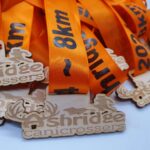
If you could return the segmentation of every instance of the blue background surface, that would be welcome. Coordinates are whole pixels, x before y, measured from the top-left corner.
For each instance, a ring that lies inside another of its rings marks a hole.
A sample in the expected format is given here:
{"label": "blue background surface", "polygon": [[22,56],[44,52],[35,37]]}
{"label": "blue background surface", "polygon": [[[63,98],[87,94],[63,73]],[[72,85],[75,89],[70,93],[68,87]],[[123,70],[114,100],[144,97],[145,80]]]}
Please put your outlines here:
{"label": "blue background surface", "polygon": [[[150,150],[150,106],[148,106],[143,109],[139,109],[135,107],[135,105],[130,102],[126,102],[122,103],[121,102],[116,105],[119,110],[123,111],[126,115],[126,121],[127,129],[122,133],[105,134],[86,136],[78,136],[63,138],[51,138],[47,139],[29,140],[24,140],[22,137],[22,131],[19,125],[10,122],[5,124],[5,126],[1,127],[0,128],[0,150],[54,150],[106,150]],[[150,5],[150,0],[148,2]]]}

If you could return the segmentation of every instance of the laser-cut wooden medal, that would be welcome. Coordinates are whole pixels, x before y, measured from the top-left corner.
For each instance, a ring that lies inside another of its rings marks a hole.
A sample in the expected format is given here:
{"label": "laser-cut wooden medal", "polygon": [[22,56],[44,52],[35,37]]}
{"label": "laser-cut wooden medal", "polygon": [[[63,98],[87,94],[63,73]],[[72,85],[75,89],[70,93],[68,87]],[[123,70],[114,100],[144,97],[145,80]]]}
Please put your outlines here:
{"label": "laser-cut wooden medal", "polygon": [[4,44],[1,40],[0,42],[0,80],[0,86],[6,86],[13,85],[21,83],[26,83],[36,81],[41,81],[44,79],[43,64],[39,62],[35,62],[30,58],[32,55],[29,51],[21,49],[22,48],[17,47],[10,50],[9,57],[6,57],[5,55],[5,51]]}
{"label": "laser-cut wooden medal", "polygon": [[78,100],[70,103],[70,100],[63,99],[55,100],[48,95],[47,94],[46,90],[38,89],[34,91],[34,95],[30,100],[29,98],[27,103],[26,99],[22,99],[14,103],[8,105],[6,114],[6,118],[13,121],[20,122],[22,125],[24,138],[30,139],[31,138],[43,138],[50,137],[71,136],[75,135],[94,134],[110,132],[123,131],[125,128],[125,116],[123,112],[118,111],[113,107],[114,101],[109,97],[103,94],[98,94],[94,100],[94,104],[90,104],[87,99],[82,102],[78,103]]}
{"label": "laser-cut wooden medal", "polygon": [[132,73],[134,72],[129,72],[129,77],[133,84],[135,88],[133,90],[129,90],[125,87],[123,85],[118,88],[116,94],[117,92],[117,96],[122,99],[130,99],[134,102],[135,102],[138,107],[143,107],[150,103],[150,82],[146,82],[146,83],[140,80],[139,80],[132,76]]}

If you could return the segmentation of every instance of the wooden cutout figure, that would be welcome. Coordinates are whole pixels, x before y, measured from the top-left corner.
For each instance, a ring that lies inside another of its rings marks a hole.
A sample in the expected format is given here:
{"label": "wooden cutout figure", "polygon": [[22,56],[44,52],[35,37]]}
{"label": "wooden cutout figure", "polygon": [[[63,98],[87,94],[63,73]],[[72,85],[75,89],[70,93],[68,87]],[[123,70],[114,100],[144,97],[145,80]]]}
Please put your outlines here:
{"label": "wooden cutout figure", "polygon": [[140,81],[136,79],[133,77],[131,72],[130,71],[129,76],[133,83],[135,87],[135,89],[133,90],[129,90],[123,86],[120,86],[117,90],[116,92],[118,97],[122,99],[130,99],[137,104],[138,107],[144,107],[146,105],[150,103],[150,84],[149,82],[145,83],[142,81]]}
{"label": "wooden cutout figure", "polygon": [[94,100],[94,102],[93,106],[99,110],[100,111],[104,111],[102,112],[109,111],[116,111],[116,108],[113,107],[115,103],[115,101],[114,100],[110,98],[105,95],[101,94],[98,94]]}
{"label": "wooden cutout figure", "polygon": [[12,48],[9,54],[9,57],[6,57],[5,54],[5,47],[3,42],[1,40],[0,42],[1,47],[0,52],[0,64],[2,64],[6,63],[8,65],[13,63],[17,63],[20,64],[24,62],[33,62],[33,60],[28,58],[29,57],[33,56],[32,55],[29,51],[25,50],[22,49],[18,47],[14,48]]}
{"label": "wooden cutout figure", "polygon": [[37,89],[39,90],[34,91],[32,94],[27,96],[23,98],[23,107],[25,108],[25,112],[28,113],[35,111],[36,112],[41,112],[45,110],[43,110],[45,99],[46,99],[46,95],[45,91],[41,90]]}
{"label": "wooden cutout figure", "polygon": [[4,44],[1,40],[0,43],[0,86],[6,86],[13,85],[21,83],[26,83],[36,81],[40,81],[44,80],[44,71],[43,64],[39,62],[35,62],[30,58],[32,55],[29,51],[21,49],[22,48],[16,47],[11,49],[8,57],[5,56],[5,49]]}
{"label": "wooden cutout figure", "polygon": [[111,57],[122,71],[126,70],[130,67],[129,66],[126,61],[124,57],[122,56],[118,56],[113,52],[115,51],[109,48],[106,48],[106,50]]}
{"label": "wooden cutout figure", "polygon": [[[103,94],[98,94],[95,98],[94,102],[93,104],[87,103],[87,105],[83,107],[84,106],[77,105],[79,106],[71,106],[66,103],[65,99],[61,99],[60,101],[51,101],[51,100],[47,94],[47,96],[44,102],[44,104],[43,111],[33,111],[27,112],[25,107],[24,104],[24,99],[20,100],[15,103],[9,104],[7,110],[6,114],[6,118],[13,121],[19,122],[22,124],[23,132],[24,137],[28,139],[33,138],[40,138],[53,137],[68,136],[79,135],[90,134],[94,134],[110,132],[123,131],[125,128],[125,117],[124,113],[121,112],[116,110],[113,106],[114,105],[114,101],[109,97]],[[44,99],[46,97],[42,94],[41,94],[40,98]]]}
{"label": "wooden cutout figure", "polygon": [[20,50],[20,48],[12,48],[9,57],[10,55],[9,60],[15,63],[20,63],[27,62],[31,63],[29,62],[33,62],[33,60],[28,58],[32,56],[32,54],[28,51],[24,50]]}

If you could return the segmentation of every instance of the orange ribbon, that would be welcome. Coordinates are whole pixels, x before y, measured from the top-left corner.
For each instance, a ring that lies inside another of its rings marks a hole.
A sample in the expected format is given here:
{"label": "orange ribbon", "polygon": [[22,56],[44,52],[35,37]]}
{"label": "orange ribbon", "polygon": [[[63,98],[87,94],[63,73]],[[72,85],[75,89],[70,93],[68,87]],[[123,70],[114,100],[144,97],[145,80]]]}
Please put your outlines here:
{"label": "orange ribbon", "polygon": [[34,7],[25,2],[20,2],[3,12],[2,13],[2,22],[3,40],[6,45],[6,54],[9,54],[10,49],[14,47],[21,47],[25,49],[29,49],[31,32],[33,16]]}
{"label": "orange ribbon", "polygon": [[[83,25],[82,28],[82,34],[86,49],[87,53],[88,60],[89,64],[90,72],[90,89],[93,94],[96,94],[102,92],[106,94],[109,94],[114,90],[123,82],[127,79],[126,73],[122,71],[121,70],[115,63],[106,51],[102,44],[100,43],[98,39],[94,34],[94,33],[90,31],[87,27]],[[109,61],[109,66],[108,64]]]}
{"label": "orange ribbon", "polygon": [[[86,93],[89,91],[95,94],[103,92],[103,93],[110,94],[122,83],[127,79],[127,72],[130,70],[134,70],[134,74],[137,75],[147,71],[150,69],[150,52],[148,47],[143,44],[150,42],[150,14],[146,7],[146,0],[89,0],[40,0],[6,0],[4,1],[0,0],[0,40],[3,40],[6,46],[6,54],[9,54],[10,49],[14,47],[20,47],[31,51],[33,55],[33,59],[37,61],[41,61],[45,66],[49,66],[50,70],[49,93],[63,94]],[[107,47],[113,49],[115,54],[124,56],[130,68],[126,71],[121,71],[121,70],[105,49]],[[141,39],[145,41],[144,43],[140,43]]]}
{"label": "orange ribbon", "polygon": [[[102,36],[107,47],[111,48],[115,50],[116,54],[123,55],[130,66],[131,70],[135,69],[135,75],[141,74],[142,73],[150,69],[149,61],[150,55],[149,49],[146,48],[143,44],[138,41],[137,36],[132,33],[127,27],[127,26],[124,21],[119,15],[116,11],[108,1],[104,1],[94,0],[96,1],[92,2],[89,0],[81,0],[81,3],[88,9],[94,20]],[[133,7],[132,4],[130,5],[123,2],[124,5],[129,6],[134,10],[129,12],[132,13],[136,13],[134,12],[138,13],[133,15],[135,15],[135,19],[140,18],[137,22],[137,27],[138,27],[137,31],[137,35],[142,36],[146,36],[147,24],[146,20],[145,22],[146,16],[145,18],[146,13],[144,12],[143,7],[141,9],[138,5]],[[144,15],[140,15],[140,13],[144,13]],[[93,7],[95,11],[93,11]],[[138,16],[142,16],[141,18]],[[114,2],[113,5],[114,7]],[[132,18],[128,19],[129,20]],[[130,58],[129,56],[130,53]]]}

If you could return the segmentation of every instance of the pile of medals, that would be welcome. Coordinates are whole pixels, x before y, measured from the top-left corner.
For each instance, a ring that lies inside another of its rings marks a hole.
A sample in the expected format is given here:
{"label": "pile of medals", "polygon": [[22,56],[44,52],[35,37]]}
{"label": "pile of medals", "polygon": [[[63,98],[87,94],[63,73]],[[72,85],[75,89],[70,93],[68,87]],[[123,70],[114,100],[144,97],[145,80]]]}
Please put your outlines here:
{"label": "pile of medals", "polygon": [[[7,120],[14,122],[20,123],[23,131],[23,136],[27,139],[38,138],[57,137],[95,134],[124,131],[126,127],[125,124],[125,114],[114,107],[115,102],[110,95],[114,92],[117,100],[132,100],[138,107],[142,108],[150,103],[150,83],[138,79],[137,76],[149,71],[150,67],[150,11],[147,9],[145,0],[80,0],[35,0],[31,2],[30,0],[16,0],[12,1],[8,0],[0,0],[0,126],[4,125]],[[134,87],[130,90],[126,88],[123,84],[128,79]]]}

